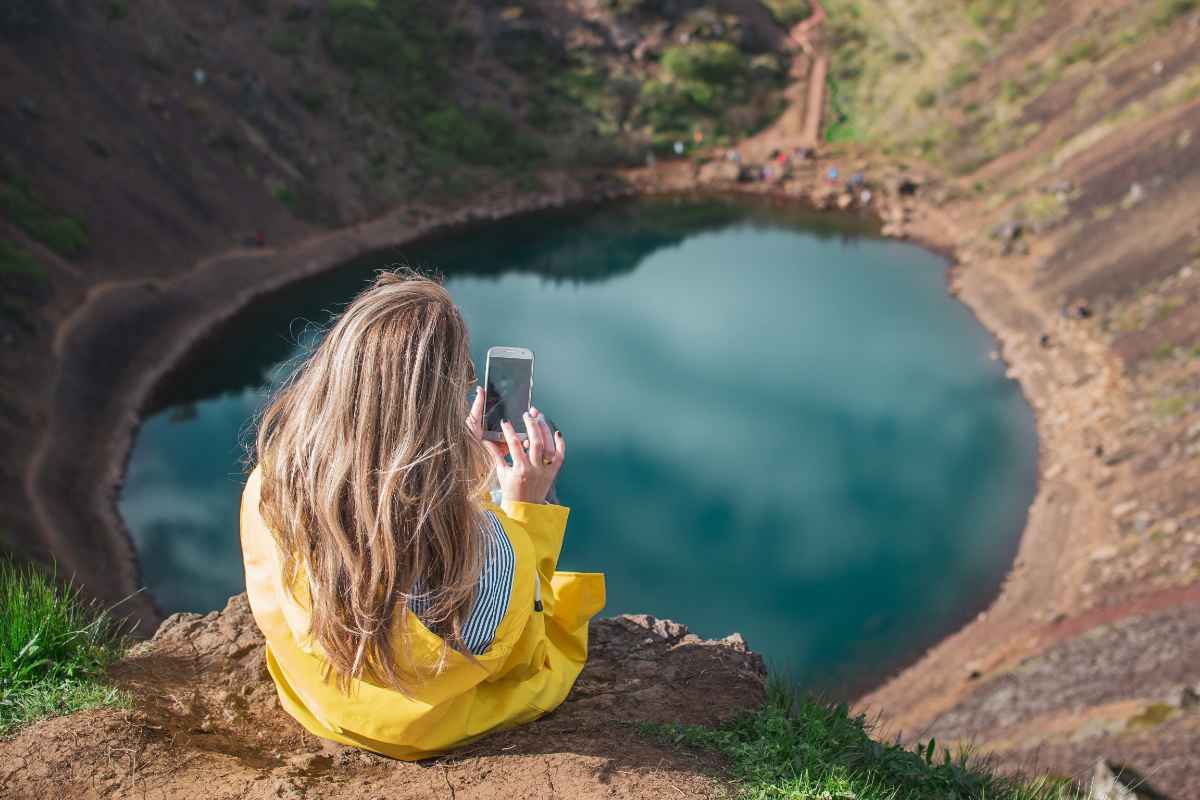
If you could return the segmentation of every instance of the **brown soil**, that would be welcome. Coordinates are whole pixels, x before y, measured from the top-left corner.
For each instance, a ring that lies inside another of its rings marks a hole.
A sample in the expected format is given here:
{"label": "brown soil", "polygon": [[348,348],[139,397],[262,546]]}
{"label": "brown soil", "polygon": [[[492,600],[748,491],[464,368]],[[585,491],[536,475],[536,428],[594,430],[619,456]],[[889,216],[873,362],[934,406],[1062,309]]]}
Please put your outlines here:
{"label": "brown soil", "polygon": [[556,712],[530,725],[486,737],[452,755],[422,763],[403,762],[324,742],[306,733],[280,710],[263,659],[263,642],[241,594],[220,613],[175,615],[114,671],[113,679],[136,699],[133,709],[88,712],[39,724],[0,744],[0,793],[13,800],[55,798],[368,798],[610,798],[712,797],[721,789],[724,764],[712,754],[684,751],[638,732],[637,722],[714,724],[762,703],[765,673],[761,658],[747,651],[740,638],[705,642],[675,623],[644,616],[624,616],[592,624],[589,662],[568,699]]}

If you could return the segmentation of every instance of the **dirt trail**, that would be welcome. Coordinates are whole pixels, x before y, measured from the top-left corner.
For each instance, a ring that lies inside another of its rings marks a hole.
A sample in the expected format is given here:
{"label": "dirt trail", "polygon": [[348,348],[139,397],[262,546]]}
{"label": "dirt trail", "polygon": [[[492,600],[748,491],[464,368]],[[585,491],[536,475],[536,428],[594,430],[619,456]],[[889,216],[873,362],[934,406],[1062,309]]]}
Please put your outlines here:
{"label": "dirt trail", "polygon": [[822,122],[825,99],[825,86],[829,63],[828,57],[818,45],[821,25],[827,16],[823,6],[814,0],[812,15],[791,28],[786,38],[793,55],[789,76],[791,82],[784,94],[788,106],[777,120],[764,131],[741,144],[739,148],[755,158],[772,150],[789,150],[795,147],[817,148],[821,142]]}
{"label": "dirt trail", "polygon": [[819,55],[813,64],[809,81],[805,119],[805,125],[802,137],[806,146],[815,147],[820,144],[822,133],[822,119],[825,100],[825,87],[829,63],[828,58],[823,55]]}

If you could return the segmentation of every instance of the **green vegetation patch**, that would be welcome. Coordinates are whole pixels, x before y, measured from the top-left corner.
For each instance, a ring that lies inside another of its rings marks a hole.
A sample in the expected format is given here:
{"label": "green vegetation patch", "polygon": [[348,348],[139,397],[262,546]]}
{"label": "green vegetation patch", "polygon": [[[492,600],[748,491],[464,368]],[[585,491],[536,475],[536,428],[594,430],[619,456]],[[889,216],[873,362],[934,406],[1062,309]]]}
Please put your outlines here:
{"label": "green vegetation patch", "polygon": [[661,64],[674,80],[720,87],[733,87],[745,78],[749,63],[743,53],[727,41],[711,42],[698,42],[668,48],[662,55]]}
{"label": "green vegetation patch", "polygon": [[982,29],[996,31],[1003,34],[1011,33],[1021,21],[1021,16],[1028,11],[1028,3],[1023,0],[971,0],[967,5],[967,14],[973,23]]}
{"label": "green vegetation patch", "polygon": [[19,727],[42,718],[103,706],[121,706],[129,702],[125,694],[105,681],[107,667],[119,657],[124,647],[118,626],[109,613],[82,602],[77,588],[60,586],[54,579],[30,567],[21,567],[0,560],[0,735],[7,735]]}
{"label": "green vegetation patch", "polygon": [[23,178],[0,173],[0,209],[9,219],[33,238],[59,254],[68,257],[76,256],[87,248],[89,241],[86,226],[78,219],[50,206],[34,194],[27,180]]}
{"label": "green vegetation patch", "polygon": [[46,275],[44,267],[37,261],[33,255],[17,244],[6,240],[0,240],[0,275],[21,275],[44,279]]}
{"label": "green vegetation patch", "polygon": [[1200,0],[1158,0],[1153,19],[1154,24],[1160,27],[1168,26],[1178,18],[1200,8]]}
{"label": "green vegetation patch", "polygon": [[448,27],[445,10],[440,6],[431,6],[416,0],[331,0],[326,12],[324,43],[333,61],[352,73],[355,80],[354,90],[357,97],[393,117],[406,118],[441,105],[442,94],[449,81],[448,38],[445,34]]}
{"label": "green vegetation patch", "polygon": [[456,106],[448,106],[428,114],[421,120],[420,129],[423,137],[432,145],[458,156],[468,163],[476,165],[517,166],[544,157],[545,152],[540,143],[520,133],[513,121],[505,112],[489,106],[468,113]]}
{"label": "green vegetation patch", "polygon": [[1128,719],[1126,727],[1131,730],[1145,729],[1155,727],[1178,715],[1179,710],[1171,705],[1163,703],[1155,703],[1146,707],[1138,714]]}
{"label": "green vegetation patch", "polygon": [[772,13],[778,23],[786,27],[790,27],[808,18],[812,13],[812,7],[809,0],[764,0],[764,3]]}
{"label": "green vegetation patch", "polygon": [[996,774],[988,764],[961,753],[955,757],[932,740],[913,749],[872,740],[864,716],[850,717],[846,705],[829,705],[779,685],[773,685],[763,707],[714,730],[703,726],[643,725],[640,730],[646,735],[685,746],[717,751],[730,760],[734,780],[742,797],[762,800],[828,800],[833,797],[860,800],[946,800],[950,798],[986,798],[990,800],[1066,800],[1083,796],[1068,780],[1043,778],[1031,781]]}
{"label": "green vegetation patch", "polygon": [[1101,53],[1101,44],[1095,39],[1090,37],[1076,41],[1062,53],[1058,57],[1058,62],[1061,67],[1066,67],[1081,62],[1091,62],[1097,60]]}
{"label": "green vegetation patch", "polygon": [[295,55],[303,51],[307,42],[307,33],[304,28],[290,24],[285,27],[278,28],[271,33],[268,38],[268,47],[277,54],[285,56]]}
{"label": "green vegetation patch", "polygon": [[672,141],[700,129],[707,134],[706,143],[720,143],[753,133],[779,114],[779,106],[766,102],[759,90],[783,87],[787,66],[774,57],[753,59],[728,41],[696,41],[668,48],[662,55],[659,74],[640,85],[630,117],[639,124],[648,127],[655,147],[669,146]]}

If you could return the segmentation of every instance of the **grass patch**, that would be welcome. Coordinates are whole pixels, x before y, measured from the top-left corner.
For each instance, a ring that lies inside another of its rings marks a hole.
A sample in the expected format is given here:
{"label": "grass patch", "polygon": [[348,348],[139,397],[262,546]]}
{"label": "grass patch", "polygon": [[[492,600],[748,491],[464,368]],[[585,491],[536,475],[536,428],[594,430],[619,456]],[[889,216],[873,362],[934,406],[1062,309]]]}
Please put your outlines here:
{"label": "grass patch", "polygon": [[1021,21],[1022,15],[1028,13],[1027,3],[1023,0],[970,0],[966,9],[969,19],[979,28],[1004,34],[1011,33]]}
{"label": "grass patch", "polygon": [[307,34],[305,29],[292,25],[276,29],[268,36],[268,47],[276,54],[284,56],[291,56],[300,53],[305,47],[307,43]]}
{"label": "grass patch", "polygon": [[862,138],[856,127],[851,113],[850,104],[846,96],[846,88],[844,84],[836,81],[830,76],[827,82],[829,101],[829,117],[830,121],[826,128],[825,137],[827,142],[853,141]]}
{"label": "grass patch", "polygon": [[309,113],[316,114],[320,113],[325,106],[328,99],[327,93],[320,89],[309,86],[295,86],[288,91]]}
{"label": "grass patch", "polygon": [[768,7],[777,22],[782,26],[790,27],[808,18],[812,13],[811,3],[807,0],[764,0],[764,4]]}
{"label": "grass patch", "polygon": [[1178,18],[1200,8],[1200,0],[1159,0],[1153,18],[1154,24],[1159,27],[1165,27],[1170,25]]}
{"label": "grass patch", "polygon": [[1022,221],[1027,223],[1037,232],[1042,232],[1051,228],[1066,218],[1069,212],[1068,203],[1055,194],[1044,193],[1036,195],[1020,203],[1015,210],[1015,216]]}
{"label": "grass patch", "polygon": [[1152,728],[1162,724],[1178,714],[1178,709],[1168,704],[1162,703],[1155,703],[1146,707],[1138,714],[1128,719],[1126,725],[1126,729],[1133,730]]}
{"label": "grass patch", "polygon": [[119,627],[109,613],[82,602],[77,588],[60,586],[53,577],[31,568],[0,561],[0,735],[7,735],[19,727],[42,718],[96,707],[125,705],[129,699],[105,681],[106,668],[119,657],[124,647]]}
{"label": "grass patch", "polygon": [[987,798],[991,800],[1065,800],[1083,797],[1068,780],[1044,778],[1031,781],[996,774],[988,764],[963,753],[953,757],[947,749],[939,750],[933,739],[912,749],[873,740],[863,717],[849,717],[846,705],[824,704],[776,682],[769,690],[767,701],[760,710],[742,716],[717,729],[698,726],[640,725],[642,734],[684,746],[717,751],[732,761],[733,777],[742,797],[760,800],[826,800],[830,798],[854,798],[858,800],[945,800],[949,798]]}
{"label": "grass patch", "polygon": [[62,256],[70,257],[78,255],[87,248],[89,241],[86,226],[78,219],[50,206],[34,194],[27,180],[16,176],[0,174],[0,209],[14,223],[32,237]]}
{"label": "grass patch", "polygon": [[1179,417],[1189,412],[1195,400],[1194,396],[1186,394],[1179,394],[1155,399],[1153,403],[1153,412],[1156,418],[1161,421],[1168,421]]}
{"label": "grass patch", "polygon": [[951,91],[955,91],[978,79],[978,73],[966,65],[960,64],[952,68],[948,77],[947,88]]}
{"label": "grass patch", "polygon": [[448,106],[425,116],[421,121],[421,134],[428,144],[436,149],[456,155],[469,164],[514,167],[527,164],[545,156],[545,150],[539,142],[522,134],[508,115],[499,109],[486,106],[469,115],[456,106]]}
{"label": "grass patch", "polygon": [[447,12],[440,6],[430,7],[418,0],[331,0],[324,16],[324,45],[333,61],[354,76],[353,96],[360,103],[398,123],[411,125],[421,114],[443,106],[450,83],[449,74],[450,41],[447,32],[450,26]]}
{"label": "grass patch", "polygon": [[45,269],[35,258],[32,254],[15,243],[5,240],[0,240],[0,275],[18,275],[34,277],[40,280],[46,277]]}
{"label": "grass patch", "polygon": [[657,76],[647,79],[637,89],[628,118],[636,124],[649,129],[652,143],[658,147],[669,147],[676,138],[689,138],[696,129],[704,132],[707,144],[750,135],[776,117],[781,110],[764,91],[783,88],[786,70],[783,64],[771,58],[752,58],[727,41],[695,41],[688,44],[668,48],[663,54]]}
{"label": "grass patch", "polygon": [[276,186],[272,193],[276,200],[277,200],[295,214],[298,204],[298,199],[296,193],[286,185]]}
{"label": "grass patch", "polygon": [[1060,67],[1065,68],[1079,62],[1093,62],[1100,54],[1100,45],[1094,38],[1086,38],[1074,43],[1057,57]]}

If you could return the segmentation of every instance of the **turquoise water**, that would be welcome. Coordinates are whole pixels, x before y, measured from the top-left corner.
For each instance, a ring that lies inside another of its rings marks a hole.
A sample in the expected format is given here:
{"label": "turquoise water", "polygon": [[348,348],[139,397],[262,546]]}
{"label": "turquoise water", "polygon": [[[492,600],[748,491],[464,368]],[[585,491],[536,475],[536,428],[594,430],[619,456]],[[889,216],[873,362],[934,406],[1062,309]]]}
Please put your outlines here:
{"label": "turquoise water", "polygon": [[862,685],[929,646],[982,607],[1008,570],[1034,489],[1036,446],[1031,411],[990,353],[995,344],[967,310],[944,292],[944,259],[912,245],[881,239],[864,222],[727,202],[644,201],[595,210],[535,216],[479,228],[372,257],[263,301],[208,342],[170,381],[138,436],[119,506],[141,553],[145,584],[166,610],[210,611],[242,588],[237,522],[243,440],[265,390],[377,268],[397,261],[442,271],[470,326],[477,364],[491,344],[529,346],[537,353],[535,402],[567,433],[571,449],[558,491],[572,510],[561,568],[607,572],[610,613],[647,612],[680,620],[707,638],[739,631],[774,664],[828,690]]}

